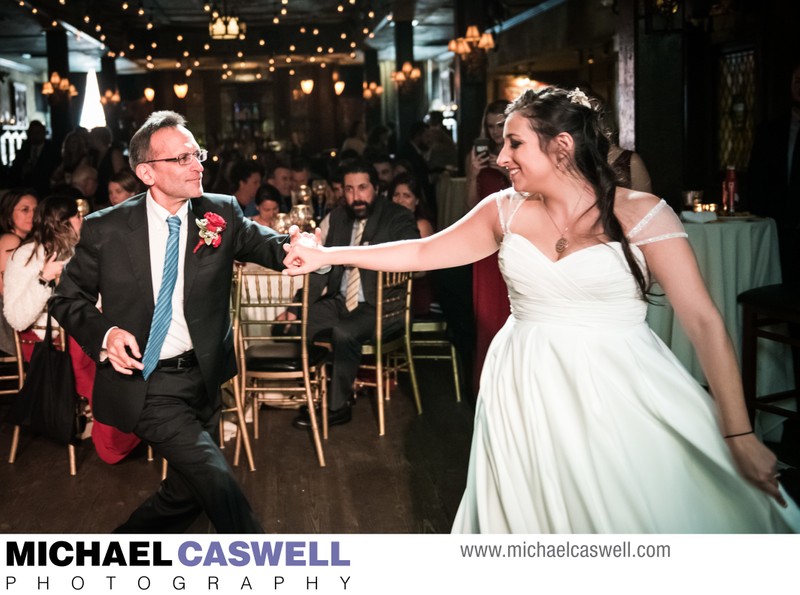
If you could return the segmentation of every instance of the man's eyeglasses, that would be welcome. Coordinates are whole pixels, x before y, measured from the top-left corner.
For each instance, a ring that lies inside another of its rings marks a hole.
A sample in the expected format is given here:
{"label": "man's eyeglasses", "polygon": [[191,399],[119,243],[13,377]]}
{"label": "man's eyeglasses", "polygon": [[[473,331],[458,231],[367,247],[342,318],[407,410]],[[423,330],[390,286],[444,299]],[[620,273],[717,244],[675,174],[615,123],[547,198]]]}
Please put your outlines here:
{"label": "man's eyeglasses", "polygon": [[207,159],[208,153],[207,149],[200,149],[196,151],[188,153],[184,153],[176,157],[171,158],[155,159],[141,162],[143,163],[166,162],[174,162],[182,166],[189,165],[194,157],[200,164]]}

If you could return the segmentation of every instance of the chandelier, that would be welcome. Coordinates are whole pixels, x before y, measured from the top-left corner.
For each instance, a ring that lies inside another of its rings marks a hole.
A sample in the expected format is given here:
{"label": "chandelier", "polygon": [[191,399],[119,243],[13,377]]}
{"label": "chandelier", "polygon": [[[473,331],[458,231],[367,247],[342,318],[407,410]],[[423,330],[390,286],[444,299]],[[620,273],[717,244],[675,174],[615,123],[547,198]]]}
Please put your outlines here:
{"label": "chandelier", "polygon": [[62,96],[69,98],[77,96],[78,92],[74,84],[71,84],[67,77],[61,77],[58,72],[54,71],[51,75],[50,79],[43,84],[41,94],[55,98]]}
{"label": "chandelier", "polygon": [[214,7],[211,10],[211,19],[209,23],[209,34],[212,39],[219,40],[245,39],[246,33],[246,23],[240,19],[237,15],[233,14],[226,10],[225,4],[223,1],[221,10]]}
{"label": "chandelier", "polygon": [[465,36],[451,40],[448,45],[448,50],[464,58],[470,54],[476,48],[485,52],[494,49],[495,45],[493,36],[490,30],[481,34],[476,25],[470,25],[467,29]]}
{"label": "chandelier", "polygon": [[420,68],[416,67],[409,61],[405,61],[400,69],[391,73],[391,79],[400,91],[408,92],[414,87],[416,83],[421,77],[421,72]]}

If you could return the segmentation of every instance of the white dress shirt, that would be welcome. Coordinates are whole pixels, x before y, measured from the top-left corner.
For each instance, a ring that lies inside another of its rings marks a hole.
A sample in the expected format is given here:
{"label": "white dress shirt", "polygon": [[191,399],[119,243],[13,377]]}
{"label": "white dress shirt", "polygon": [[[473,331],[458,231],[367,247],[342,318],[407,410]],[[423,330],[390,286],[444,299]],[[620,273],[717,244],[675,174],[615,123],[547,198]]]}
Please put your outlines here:
{"label": "white dress shirt", "polygon": [[[179,246],[178,274],[172,297],[172,319],[159,359],[171,358],[192,349],[192,343],[184,313],[184,271],[187,239],[190,225],[195,228],[194,216],[189,217],[189,201],[185,201],[176,214],[181,220]],[[150,256],[150,262],[153,290],[154,304],[157,299],[161,285],[169,228],[166,220],[171,214],[161,206],[157,204],[148,190],[146,200]],[[145,347],[140,345],[143,353]]]}

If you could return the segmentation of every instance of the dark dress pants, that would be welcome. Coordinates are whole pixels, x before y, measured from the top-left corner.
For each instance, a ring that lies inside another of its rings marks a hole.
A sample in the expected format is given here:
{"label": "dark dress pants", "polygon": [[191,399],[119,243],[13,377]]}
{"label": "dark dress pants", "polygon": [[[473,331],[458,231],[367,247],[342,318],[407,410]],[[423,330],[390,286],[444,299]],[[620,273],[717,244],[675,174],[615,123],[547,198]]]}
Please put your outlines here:
{"label": "dark dress pants", "polygon": [[168,461],[168,473],[157,492],[132,513],[128,521],[114,531],[120,533],[178,533],[186,531],[201,512],[205,511],[218,533],[264,533],[218,445],[220,399],[209,399],[199,366],[187,369],[156,370],[150,378],[145,405],[133,432]]}
{"label": "dark dress pants", "polygon": [[[331,385],[329,393],[329,409],[334,411],[346,405],[353,392],[353,385],[357,375],[362,355],[362,345],[373,338],[375,334],[376,311],[375,307],[365,302],[360,302],[356,309],[348,311],[341,296],[321,300],[309,305],[307,335],[313,339],[330,341],[332,346],[331,360],[332,364]],[[394,317],[390,327],[384,329],[384,335],[403,325],[400,317]]]}

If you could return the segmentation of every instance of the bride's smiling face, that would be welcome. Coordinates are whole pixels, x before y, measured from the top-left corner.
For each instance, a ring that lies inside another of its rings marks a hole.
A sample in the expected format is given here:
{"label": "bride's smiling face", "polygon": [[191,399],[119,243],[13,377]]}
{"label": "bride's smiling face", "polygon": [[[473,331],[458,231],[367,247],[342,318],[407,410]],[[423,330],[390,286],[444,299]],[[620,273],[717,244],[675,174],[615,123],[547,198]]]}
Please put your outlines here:
{"label": "bride's smiling face", "polygon": [[551,156],[542,150],[539,137],[530,126],[528,118],[515,111],[507,117],[504,130],[504,143],[497,160],[498,165],[507,169],[514,189],[518,192],[526,192],[535,193],[542,180],[548,178],[555,169],[555,164]]}

